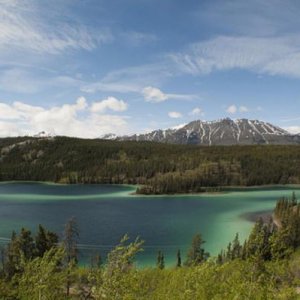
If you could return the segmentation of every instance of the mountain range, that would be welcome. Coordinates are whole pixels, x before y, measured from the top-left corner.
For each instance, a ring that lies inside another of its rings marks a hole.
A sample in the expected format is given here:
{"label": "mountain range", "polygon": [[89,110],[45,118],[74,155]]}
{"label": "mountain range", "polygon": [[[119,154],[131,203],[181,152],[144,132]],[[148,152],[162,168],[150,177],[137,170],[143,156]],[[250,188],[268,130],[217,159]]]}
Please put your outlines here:
{"label": "mountain range", "polygon": [[267,122],[257,120],[241,119],[233,120],[228,118],[212,121],[205,121],[197,120],[181,126],[164,130],[160,129],[144,134],[136,134],[128,136],[118,136],[111,134],[106,135],[101,138],[106,139],[125,141],[130,140],[135,141],[150,141],[166,143],[181,144],[212,145],[243,145],[266,144],[300,144],[300,134],[291,134],[285,130]]}

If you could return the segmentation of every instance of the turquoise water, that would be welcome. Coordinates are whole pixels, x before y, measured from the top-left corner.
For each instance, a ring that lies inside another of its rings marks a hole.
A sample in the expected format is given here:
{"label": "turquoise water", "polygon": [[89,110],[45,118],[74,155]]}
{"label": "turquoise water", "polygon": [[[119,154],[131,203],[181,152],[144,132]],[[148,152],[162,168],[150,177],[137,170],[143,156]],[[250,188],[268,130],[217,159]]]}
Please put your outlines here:
{"label": "turquoise water", "polygon": [[18,230],[23,226],[29,228],[34,231],[38,224],[42,224],[48,228],[61,234],[65,223],[72,216],[76,217],[80,230],[80,245],[82,261],[87,264],[90,255],[99,252],[104,257],[126,232],[133,238],[139,236],[145,240],[144,252],[138,256],[137,264],[142,266],[155,264],[157,251],[163,250],[168,265],[175,264],[177,250],[181,249],[183,257],[194,234],[200,231],[206,241],[205,248],[214,256],[233,239],[234,235],[238,232],[242,240],[246,238],[250,231],[253,224],[244,214],[272,210],[278,198],[284,196],[290,196],[293,190],[300,197],[300,188],[291,186],[232,190],[225,193],[192,195],[148,196],[132,195],[136,188],[130,186],[106,185],[62,185],[39,183],[0,183],[0,237],[9,238],[12,230]]}

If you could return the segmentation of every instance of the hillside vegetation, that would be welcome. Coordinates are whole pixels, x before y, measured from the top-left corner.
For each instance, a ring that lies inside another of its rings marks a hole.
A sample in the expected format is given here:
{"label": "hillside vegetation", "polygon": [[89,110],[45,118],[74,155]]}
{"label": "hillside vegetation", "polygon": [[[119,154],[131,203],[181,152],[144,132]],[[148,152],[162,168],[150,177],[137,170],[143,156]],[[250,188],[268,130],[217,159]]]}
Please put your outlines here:
{"label": "hillside vegetation", "polygon": [[125,142],[58,137],[52,138],[10,138],[0,139],[0,181],[19,180],[48,181],[63,183],[103,183],[136,184],[143,185],[137,192],[154,194],[199,192],[224,186],[245,186],[275,184],[295,184],[300,183],[300,146],[271,145],[257,146],[217,146],[205,147],[182,145],[176,145],[148,142]]}

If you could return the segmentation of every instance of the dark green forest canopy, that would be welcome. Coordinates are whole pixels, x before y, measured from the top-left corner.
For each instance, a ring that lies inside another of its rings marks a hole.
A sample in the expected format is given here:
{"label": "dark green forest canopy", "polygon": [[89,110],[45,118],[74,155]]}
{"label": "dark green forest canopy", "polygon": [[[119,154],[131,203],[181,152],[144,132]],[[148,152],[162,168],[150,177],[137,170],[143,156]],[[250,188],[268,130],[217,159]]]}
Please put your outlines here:
{"label": "dark green forest canopy", "polygon": [[59,137],[51,138],[38,138],[23,137],[0,139],[0,181],[19,180],[50,181],[64,183],[103,183],[136,184],[142,185],[137,192],[144,193],[175,193],[198,192],[225,186],[246,186],[276,184],[300,184],[300,146],[272,145],[238,146],[211,146],[175,145],[150,142],[126,142]]}

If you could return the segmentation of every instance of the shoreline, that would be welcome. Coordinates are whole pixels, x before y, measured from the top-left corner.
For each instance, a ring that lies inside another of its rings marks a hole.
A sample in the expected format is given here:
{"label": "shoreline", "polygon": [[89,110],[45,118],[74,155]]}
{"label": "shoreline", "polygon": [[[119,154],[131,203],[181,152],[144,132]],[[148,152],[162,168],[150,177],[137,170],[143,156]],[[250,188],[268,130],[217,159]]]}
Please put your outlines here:
{"label": "shoreline", "polygon": [[[138,184],[127,184],[111,183],[113,184],[107,183],[64,183],[48,181],[19,180],[13,180],[11,181],[0,181],[0,185],[5,184],[19,184],[23,183],[34,184],[57,185],[59,186],[86,185],[94,185],[117,186],[122,186],[131,188],[136,190],[134,191],[130,191],[127,195],[134,196],[139,196],[144,197],[151,196],[149,197],[172,196],[186,196],[209,195],[213,195],[224,194],[232,192],[257,191],[256,190],[281,189],[290,189],[294,188],[296,189],[300,189],[300,184],[274,184],[266,185],[244,186],[225,186],[217,187],[220,191],[211,191],[184,193],[178,193],[156,194],[141,194],[136,192],[137,188],[143,185]],[[210,189],[212,187],[203,187],[204,189],[206,188]]]}
{"label": "shoreline", "polygon": [[[271,217],[273,220],[273,210],[262,210],[264,211],[259,211],[244,213],[239,216],[242,218],[250,222],[254,223],[260,219],[261,217],[264,223],[268,223]],[[274,223],[274,220],[273,221]]]}

